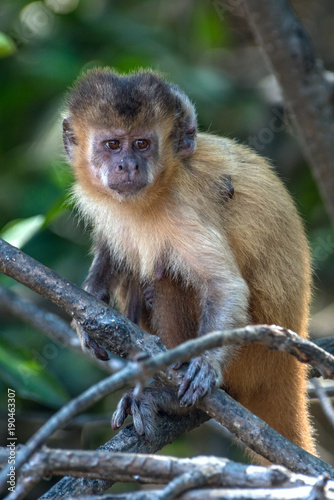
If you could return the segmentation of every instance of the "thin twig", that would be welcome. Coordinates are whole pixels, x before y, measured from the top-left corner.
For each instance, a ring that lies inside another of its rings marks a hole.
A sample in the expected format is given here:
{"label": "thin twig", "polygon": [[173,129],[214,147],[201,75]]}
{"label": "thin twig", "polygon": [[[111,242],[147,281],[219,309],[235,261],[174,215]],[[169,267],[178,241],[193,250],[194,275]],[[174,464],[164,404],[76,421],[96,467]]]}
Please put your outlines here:
{"label": "thin twig", "polygon": [[[177,497],[178,500],[249,500],[334,500],[334,494],[327,492],[326,483],[313,486],[299,486],[288,488],[264,488],[256,489],[248,488],[244,489],[236,488],[209,488],[191,490],[184,493]],[[76,497],[71,496],[66,500],[160,500],[161,491],[157,490],[142,490],[134,492],[118,494],[108,493],[108,495],[83,497],[81,496]]]}
{"label": "thin twig", "polygon": [[332,404],[326,392],[326,388],[320,384],[320,383],[317,379],[313,378],[310,380],[314,387],[323,411],[331,425],[334,429],[334,409]]}

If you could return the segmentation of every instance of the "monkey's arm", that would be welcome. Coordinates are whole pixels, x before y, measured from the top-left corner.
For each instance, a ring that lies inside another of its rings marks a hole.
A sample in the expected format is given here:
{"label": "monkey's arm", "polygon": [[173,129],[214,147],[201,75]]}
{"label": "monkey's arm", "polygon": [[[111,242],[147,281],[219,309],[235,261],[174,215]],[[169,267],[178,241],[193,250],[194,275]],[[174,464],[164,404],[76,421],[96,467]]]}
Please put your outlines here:
{"label": "monkey's arm", "polygon": [[[198,337],[213,331],[233,328],[247,324],[248,320],[248,300],[249,290],[236,267],[234,271],[228,268],[224,274],[224,266],[216,278],[204,283],[203,287],[205,291],[202,296],[201,304],[202,312],[199,324]],[[182,406],[191,406],[208,393],[214,386],[222,386],[224,382],[224,372],[232,359],[236,349],[232,347],[227,346],[205,352],[200,356],[194,358],[190,361],[188,369],[179,388],[178,395]],[[176,368],[180,367],[179,363]]]}
{"label": "monkey's arm", "polygon": [[[139,283],[130,276],[124,276],[120,271],[115,269],[113,265],[108,246],[101,241],[97,241],[94,247],[94,258],[83,286],[86,291],[105,303],[109,304],[112,295],[115,295],[120,304],[122,313],[138,325],[142,314],[142,292]],[[73,320],[72,325],[76,330],[80,340],[82,349],[87,350],[99,359],[104,360],[110,359],[108,353],[92,339],[79,323]]]}
{"label": "monkey's arm", "polygon": [[94,257],[86,279],[82,287],[89,293],[93,295],[97,298],[108,304],[110,300],[110,292],[112,288],[115,289],[119,282],[119,275],[112,269],[110,252],[106,244],[102,242],[97,242],[94,247]]}
{"label": "monkey's arm", "polygon": [[[87,277],[82,287],[89,293],[108,304],[110,299],[110,292],[111,288],[116,287],[119,280],[118,276],[113,274],[112,270],[110,254],[109,250],[105,244],[101,242],[96,242],[94,249],[94,258]],[[73,320],[72,325],[75,329],[77,333],[83,350],[87,351],[99,359],[104,360],[108,360],[109,356],[107,352],[93,340],[77,321]]]}
{"label": "monkey's arm", "polygon": [[[197,324],[188,337],[201,336],[213,331],[228,329],[245,325],[248,321],[249,289],[241,274],[226,231],[223,226],[226,214],[225,209],[230,211],[234,209],[235,200],[231,200],[232,207],[226,207],[227,197],[224,201],[222,210],[219,202],[205,212],[205,201],[202,206],[198,202],[198,207],[193,203],[180,210],[180,221],[174,225],[172,235],[172,243],[174,250],[175,266],[183,272],[184,279],[192,283],[195,291],[195,296],[187,293],[179,296],[173,291],[167,294],[171,303],[169,318],[173,315],[173,309],[178,317],[193,315],[192,310],[196,307],[199,312],[196,320]],[[206,352],[201,356],[190,361],[188,370],[179,389],[179,396],[181,404],[188,406],[194,404],[213,387],[222,385],[224,373],[233,356],[234,349],[224,347],[210,352]],[[166,291],[163,289],[160,300],[158,285],[156,301],[161,301],[161,305],[154,305],[154,310],[158,311],[160,315],[166,301]],[[173,327],[178,332],[174,344],[187,340],[181,335],[185,325],[178,325],[177,320]],[[162,325],[162,332],[166,327],[166,320]],[[232,197],[233,185],[229,183]],[[178,302],[184,304],[181,309]],[[188,219],[182,216],[187,213]],[[164,337],[163,342],[167,343]]]}

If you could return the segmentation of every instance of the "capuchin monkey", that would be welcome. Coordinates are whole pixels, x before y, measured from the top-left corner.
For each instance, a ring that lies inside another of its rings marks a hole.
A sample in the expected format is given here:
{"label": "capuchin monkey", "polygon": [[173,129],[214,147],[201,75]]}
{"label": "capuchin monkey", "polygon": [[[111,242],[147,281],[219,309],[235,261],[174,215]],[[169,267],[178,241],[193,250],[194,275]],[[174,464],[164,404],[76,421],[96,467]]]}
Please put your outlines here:
{"label": "capuchin monkey", "polygon": [[[94,69],[80,77],[67,97],[67,116],[63,122],[63,138],[68,160],[73,167],[76,180],[73,190],[75,201],[82,216],[93,227],[94,259],[84,286],[87,291],[105,302],[116,301],[121,312],[151,333],[158,335],[167,347],[171,348],[186,340],[218,330],[230,329],[250,324],[276,324],[293,330],[303,337],[307,336],[311,278],[309,251],[302,224],[291,197],[267,161],[248,148],[228,139],[205,133],[198,133],[195,108],[186,95],[175,85],[168,83],[155,72],[143,70],[123,76],[109,69]],[[151,412],[173,408],[171,400],[184,407],[193,405],[214,387],[223,387],[238,401],[286,437],[311,453],[315,453],[306,400],[306,367],[289,354],[267,350],[261,344],[218,348],[191,359],[177,395],[166,396],[162,388],[147,388],[137,400],[130,391],[120,401],[112,422],[114,428],[121,427],[128,413],[133,413],[135,426],[140,433],[150,434]],[[76,323],[82,346],[100,359],[108,359],[107,353]]]}

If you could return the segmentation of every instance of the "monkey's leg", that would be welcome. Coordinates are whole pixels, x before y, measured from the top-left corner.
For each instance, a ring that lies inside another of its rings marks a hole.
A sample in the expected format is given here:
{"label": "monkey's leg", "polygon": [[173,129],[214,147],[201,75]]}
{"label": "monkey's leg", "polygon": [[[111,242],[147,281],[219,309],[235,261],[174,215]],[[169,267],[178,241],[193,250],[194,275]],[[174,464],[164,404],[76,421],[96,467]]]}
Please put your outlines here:
{"label": "monkey's leg", "polygon": [[312,434],[312,430],[307,409],[307,389],[306,385],[307,377],[307,367],[299,362],[292,356],[286,353],[268,350],[263,346],[259,345],[241,346],[225,375],[225,381],[231,395],[252,412],[265,421],[278,432],[310,453],[316,454]]}
{"label": "monkey's leg", "polygon": [[[231,349],[222,348],[206,352],[190,361],[179,390],[178,397],[168,389],[166,395],[163,386],[156,390],[154,385],[152,390],[144,390],[140,397],[134,400],[133,391],[127,392],[122,398],[114,415],[112,424],[114,429],[120,427],[128,414],[132,414],[137,431],[148,436],[154,427],[154,416],[158,410],[168,413],[186,414],[191,411],[188,407],[194,404],[222,381],[222,366],[231,354]],[[201,291],[193,286],[185,284],[183,280],[164,276],[149,285],[154,287],[153,301],[151,305],[149,330],[158,336],[169,349],[189,339],[197,336],[201,325],[203,325],[203,314],[201,314]],[[211,313],[215,313],[215,307],[205,311],[206,317],[204,327],[215,329],[212,322]],[[177,363],[175,369],[181,368],[182,363]]]}
{"label": "monkey's leg", "polygon": [[[200,317],[199,313],[197,293],[193,287],[186,287],[181,281],[169,279],[159,266],[161,272],[155,271],[155,280],[143,287],[143,295],[149,310],[149,320],[147,328],[150,332],[158,335],[167,347],[171,348],[186,340],[196,336]],[[174,391],[155,381],[150,387],[144,389],[140,396],[135,398],[132,390],[125,393],[118,405],[112,419],[112,426],[114,430],[121,427],[128,415],[132,415],[135,427],[139,434],[144,434],[148,440],[156,431],[156,415],[161,411],[168,414],[186,415],[191,409],[181,407],[179,399]]]}

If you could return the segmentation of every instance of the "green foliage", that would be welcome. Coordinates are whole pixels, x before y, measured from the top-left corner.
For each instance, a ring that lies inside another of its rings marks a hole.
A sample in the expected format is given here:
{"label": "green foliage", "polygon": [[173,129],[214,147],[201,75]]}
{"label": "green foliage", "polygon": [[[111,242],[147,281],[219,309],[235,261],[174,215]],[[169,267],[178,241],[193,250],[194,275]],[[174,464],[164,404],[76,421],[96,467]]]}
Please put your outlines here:
{"label": "green foliage", "polygon": [[26,219],[17,220],[13,220],[6,224],[1,233],[0,232],[0,237],[14,246],[18,248],[22,248],[32,237],[40,231],[45,221],[45,216],[41,215],[37,215]]}
{"label": "green foliage", "polygon": [[0,33],[0,58],[12,55],[15,51],[15,45],[9,36],[1,32]]}
{"label": "green foliage", "polygon": [[42,365],[39,361],[31,358],[31,353],[27,350],[23,348],[13,347],[2,340],[0,348],[0,377],[2,382],[7,384],[17,392],[20,397],[41,403],[41,404],[55,408],[60,407],[68,401],[69,396],[64,386],[47,370]]}

